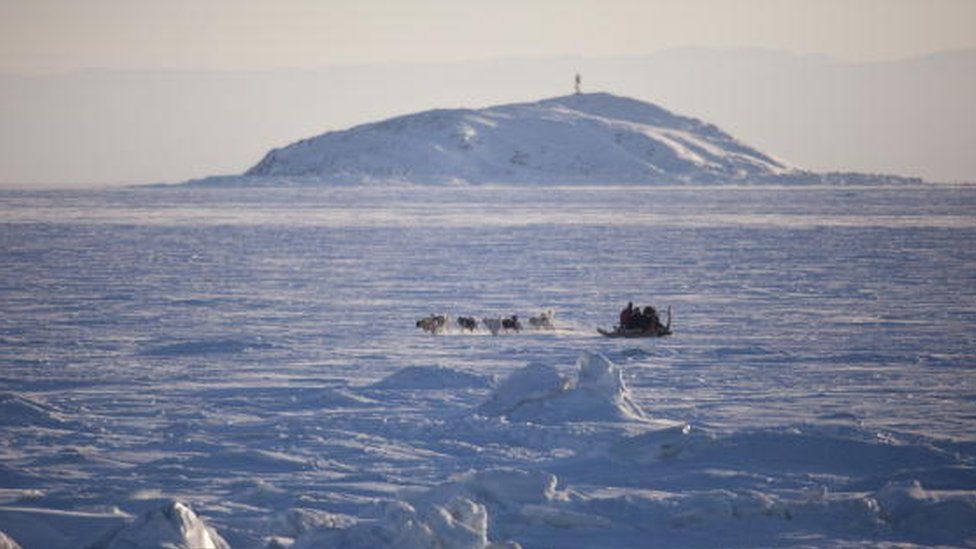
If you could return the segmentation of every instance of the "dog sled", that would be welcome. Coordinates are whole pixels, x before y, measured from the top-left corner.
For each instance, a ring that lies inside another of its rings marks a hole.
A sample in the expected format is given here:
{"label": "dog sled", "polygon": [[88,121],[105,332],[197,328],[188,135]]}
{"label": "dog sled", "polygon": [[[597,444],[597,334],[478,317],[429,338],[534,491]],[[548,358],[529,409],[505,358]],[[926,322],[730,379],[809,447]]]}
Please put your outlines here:
{"label": "dog sled", "polygon": [[641,328],[623,328],[618,325],[612,330],[607,330],[603,328],[597,328],[598,333],[606,337],[613,338],[650,338],[667,336],[673,334],[670,328],[672,318],[670,305],[667,310],[667,321],[664,325],[659,324]]}

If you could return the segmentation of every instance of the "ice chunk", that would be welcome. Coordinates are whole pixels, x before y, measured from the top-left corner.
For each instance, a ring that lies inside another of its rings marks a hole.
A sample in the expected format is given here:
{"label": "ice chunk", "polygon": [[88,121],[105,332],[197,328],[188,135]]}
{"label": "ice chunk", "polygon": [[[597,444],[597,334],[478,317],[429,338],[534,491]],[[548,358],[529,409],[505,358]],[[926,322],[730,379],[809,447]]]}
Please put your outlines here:
{"label": "ice chunk", "polygon": [[622,370],[602,354],[586,352],[578,360],[577,365],[579,369],[579,381],[576,390],[588,393],[595,401],[611,403],[622,418],[644,419],[644,414],[638,405],[634,403],[622,377]]}
{"label": "ice chunk", "polygon": [[875,494],[875,498],[881,506],[885,515],[889,520],[896,521],[909,514],[921,504],[930,499],[918,480],[894,481],[889,482]]}
{"label": "ice chunk", "polygon": [[179,502],[170,502],[162,507],[148,511],[131,523],[124,526],[110,536],[107,543],[96,545],[105,549],[165,548],[170,549],[229,549],[229,545],[211,528],[187,506]]}
{"label": "ice chunk", "polygon": [[455,498],[443,506],[432,506],[427,513],[427,521],[434,535],[443,547],[450,547],[479,549],[485,547],[488,543],[487,537],[488,517],[487,511],[483,505],[464,498]]}
{"label": "ice chunk", "polygon": [[467,478],[464,482],[464,486],[480,499],[505,504],[517,504],[542,503],[557,499],[557,479],[554,475],[541,471],[530,471],[518,469],[506,469],[500,468],[475,473]]}
{"label": "ice chunk", "polygon": [[275,532],[284,536],[295,538],[312,530],[324,528],[341,528],[350,526],[355,522],[352,518],[345,515],[339,515],[320,510],[303,508],[291,508],[276,515],[272,520],[272,526]]}
{"label": "ice chunk", "polygon": [[15,541],[5,534],[4,532],[0,531],[0,549],[21,549],[21,546]]}
{"label": "ice chunk", "polygon": [[646,419],[644,413],[633,400],[623,380],[621,369],[603,355],[586,352],[577,360],[578,376],[575,383],[561,375],[554,367],[542,365],[530,365],[514,372],[501,383],[490,399],[478,409],[484,415],[505,417],[511,420],[544,423],[557,423],[567,421],[637,421]]}
{"label": "ice chunk", "polygon": [[513,372],[506,378],[501,383],[489,400],[480,407],[480,411],[486,415],[497,416],[505,416],[530,403],[552,398],[566,391],[571,385],[570,380],[564,377],[552,366],[537,364],[531,364]]}
{"label": "ice chunk", "polygon": [[488,542],[488,514],[484,505],[462,497],[456,497],[444,503],[428,505],[419,510],[409,503],[402,501],[391,502],[387,507],[382,518],[377,521],[364,521],[347,528],[319,528],[299,538],[291,549],[309,549],[323,547],[346,549],[381,549],[385,548],[410,549],[485,549],[491,547],[502,547]]}

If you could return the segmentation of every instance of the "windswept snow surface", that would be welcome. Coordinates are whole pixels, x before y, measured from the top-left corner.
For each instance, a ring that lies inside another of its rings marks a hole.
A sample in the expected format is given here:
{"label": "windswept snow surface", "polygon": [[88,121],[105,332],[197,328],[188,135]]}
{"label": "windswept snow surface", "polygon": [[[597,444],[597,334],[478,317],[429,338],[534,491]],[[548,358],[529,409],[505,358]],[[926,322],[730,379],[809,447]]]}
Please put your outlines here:
{"label": "windswept snow surface", "polygon": [[[814,174],[802,171],[747,146],[712,125],[693,118],[677,115],[653,104],[605,93],[590,93],[480,109],[433,110],[327,133],[273,150],[244,175],[254,178],[333,183],[359,182],[572,184],[605,182],[638,183],[741,181],[748,179],[814,179]],[[234,182],[219,177],[211,182]]]}
{"label": "windswept snow surface", "polygon": [[[902,186],[885,187],[390,187],[235,189],[175,188],[77,192],[0,191],[0,547],[287,547],[674,547],[976,545],[976,191],[972,187]],[[484,330],[430,335],[414,327],[426,315],[526,318],[552,308],[557,329],[493,335]],[[674,308],[673,337],[611,341],[594,331],[613,324],[626,301]]]}

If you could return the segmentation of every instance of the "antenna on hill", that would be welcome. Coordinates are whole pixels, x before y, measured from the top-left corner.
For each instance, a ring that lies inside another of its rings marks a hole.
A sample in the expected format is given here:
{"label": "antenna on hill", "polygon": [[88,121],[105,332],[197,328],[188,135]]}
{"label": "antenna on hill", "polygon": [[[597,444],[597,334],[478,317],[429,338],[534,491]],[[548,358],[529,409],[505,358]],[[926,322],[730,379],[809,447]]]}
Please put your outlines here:
{"label": "antenna on hill", "polygon": [[574,83],[575,93],[578,95],[582,93],[581,90],[581,75],[578,73],[576,73],[575,78],[575,85]]}

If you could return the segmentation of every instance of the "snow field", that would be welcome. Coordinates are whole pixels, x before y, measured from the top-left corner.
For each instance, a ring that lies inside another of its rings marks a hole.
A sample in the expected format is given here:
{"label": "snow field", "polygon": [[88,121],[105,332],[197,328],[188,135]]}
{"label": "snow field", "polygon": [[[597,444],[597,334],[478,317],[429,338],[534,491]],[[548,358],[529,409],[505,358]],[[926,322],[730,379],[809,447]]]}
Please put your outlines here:
{"label": "snow field", "polygon": [[[139,190],[79,193],[0,193],[4,217],[0,271],[0,531],[24,548],[139,545],[273,547],[481,546],[510,543],[531,547],[964,545],[972,544],[976,487],[973,378],[976,289],[972,279],[975,194],[961,188],[671,188],[653,189],[359,189]],[[412,323],[432,311],[535,311],[552,306],[562,330],[496,337],[430,337]],[[675,307],[675,336],[651,341],[611,341],[596,335],[628,300]]]}

